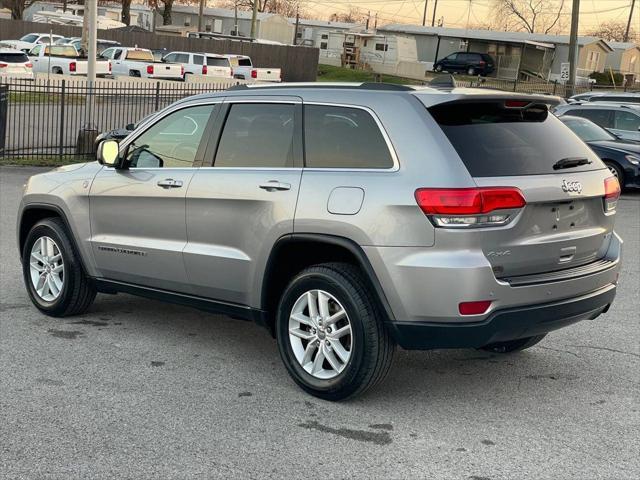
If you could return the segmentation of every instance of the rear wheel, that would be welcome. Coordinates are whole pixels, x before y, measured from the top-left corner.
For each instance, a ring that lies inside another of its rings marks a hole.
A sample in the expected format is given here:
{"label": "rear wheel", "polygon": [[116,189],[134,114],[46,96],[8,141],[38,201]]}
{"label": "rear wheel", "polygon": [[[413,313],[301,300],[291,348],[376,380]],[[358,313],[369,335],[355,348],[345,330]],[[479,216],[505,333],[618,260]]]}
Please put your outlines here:
{"label": "rear wheel", "polygon": [[96,292],[95,288],[91,282],[85,275],[78,256],[72,244],[65,225],[59,218],[49,218],[41,221],[32,228],[27,236],[22,254],[23,272],[24,280],[30,297],[35,306],[44,313],[51,316],[60,317],[79,314],[87,310],[95,298]]}
{"label": "rear wheel", "polygon": [[610,161],[606,161],[603,163],[605,163],[607,167],[613,175],[617,178],[621,188],[624,186],[624,175],[623,171],[618,164],[615,163]]}
{"label": "rear wheel", "polygon": [[475,68],[471,67],[470,66],[467,70],[467,74],[471,76],[475,75]]}
{"label": "rear wheel", "polygon": [[293,279],[281,297],[276,320],[277,337],[280,354],[289,373],[297,384],[310,394],[328,400],[340,400],[362,393],[382,380],[387,374],[391,364],[395,345],[383,324],[379,310],[359,270],[352,265],[337,263],[330,263],[311,267],[304,270]]}
{"label": "rear wheel", "polygon": [[442,65],[436,65],[435,70],[437,72],[442,72],[443,70],[443,69]]}
{"label": "rear wheel", "polygon": [[524,350],[535,345],[545,338],[546,334],[535,336],[509,341],[493,343],[480,348],[482,350],[497,353],[510,353]]}

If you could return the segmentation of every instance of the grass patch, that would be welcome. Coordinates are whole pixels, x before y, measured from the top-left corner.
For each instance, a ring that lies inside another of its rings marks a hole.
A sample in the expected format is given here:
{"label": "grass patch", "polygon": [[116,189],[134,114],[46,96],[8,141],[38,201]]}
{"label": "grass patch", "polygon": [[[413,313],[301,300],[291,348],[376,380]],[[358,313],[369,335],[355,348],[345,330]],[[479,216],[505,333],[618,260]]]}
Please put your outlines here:
{"label": "grass patch", "polygon": [[418,80],[383,74],[377,74],[374,72],[363,70],[357,70],[334,66],[326,65],[318,65],[317,82],[376,82],[380,81],[386,83],[410,85],[422,85],[424,82]]}
{"label": "grass patch", "polygon": [[32,156],[19,157],[5,156],[0,156],[0,166],[45,166],[54,167],[71,164],[91,161],[92,159],[81,156],[67,155],[63,155],[62,157],[55,155],[34,155]]}

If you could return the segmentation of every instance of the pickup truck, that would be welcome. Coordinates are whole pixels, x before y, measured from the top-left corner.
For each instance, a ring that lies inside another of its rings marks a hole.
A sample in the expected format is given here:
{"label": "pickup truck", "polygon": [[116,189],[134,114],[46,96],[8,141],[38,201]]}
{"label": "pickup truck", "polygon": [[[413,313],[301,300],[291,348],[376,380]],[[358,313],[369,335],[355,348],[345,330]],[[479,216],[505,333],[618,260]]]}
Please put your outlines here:
{"label": "pickup truck", "polygon": [[222,55],[217,55],[206,53],[174,52],[165,55],[162,62],[177,63],[183,65],[185,81],[191,75],[201,75],[207,77],[214,77],[228,79],[233,79],[233,72],[229,58]]}
{"label": "pickup truck", "polygon": [[242,55],[224,55],[230,60],[231,66],[233,69],[233,77],[237,79],[242,79],[250,81],[263,82],[282,82],[282,73],[280,68],[254,68],[250,57]]}
{"label": "pickup truck", "polygon": [[63,37],[59,35],[44,33],[30,33],[25,35],[18,40],[3,40],[4,44],[27,53],[35,46],[41,44],[47,44],[54,43]]}
{"label": "pickup truck", "polygon": [[184,69],[181,65],[156,61],[151,50],[146,49],[122,47],[113,47],[105,49],[100,56],[103,58],[111,60],[112,64],[112,73],[114,77],[121,76],[139,77],[143,78],[156,79],[182,80],[184,75]]}
{"label": "pickup truck", "polygon": [[[33,73],[47,73],[71,75],[86,75],[88,70],[88,61],[86,57],[80,57],[77,51],[73,45],[45,45],[41,44],[34,47],[29,53],[29,58],[33,66]],[[111,74],[111,65],[109,60],[99,59],[96,62],[96,76],[103,77]]]}

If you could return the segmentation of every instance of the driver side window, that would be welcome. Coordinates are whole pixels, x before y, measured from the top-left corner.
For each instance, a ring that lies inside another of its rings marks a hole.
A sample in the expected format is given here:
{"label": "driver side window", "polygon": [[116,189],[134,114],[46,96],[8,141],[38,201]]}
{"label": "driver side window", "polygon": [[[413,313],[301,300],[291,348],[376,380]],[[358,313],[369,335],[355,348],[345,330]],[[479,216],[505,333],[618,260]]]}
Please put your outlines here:
{"label": "driver side window", "polygon": [[200,143],[215,105],[204,105],[181,109],[170,114],[159,121],[134,140],[127,148],[126,160],[131,168],[188,168],[193,166]]}

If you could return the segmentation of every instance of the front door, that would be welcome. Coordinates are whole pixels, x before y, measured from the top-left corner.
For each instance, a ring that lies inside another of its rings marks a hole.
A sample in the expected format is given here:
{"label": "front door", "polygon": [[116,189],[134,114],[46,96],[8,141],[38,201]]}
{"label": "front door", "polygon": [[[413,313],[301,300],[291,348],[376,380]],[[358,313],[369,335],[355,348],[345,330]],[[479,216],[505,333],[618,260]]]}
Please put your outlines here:
{"label": "front door", "polygon": [[235,97],[224,104],[213,131],[222,132],[211,139],[206,160],[212,167],[200,169],[194,177],[187,194],[187,219],[188,241],[184,254],[188,276],[197,295],[241,305],[259,306],[261,274],[273,245],[280,236],[293,233],[293,223],[302,169],[301,124],[301,103],[297,97],[272,97],[244,99]]}
{"label": "front door", "polygon": [[123,144],[121,152],[125,157],[125,169],[103,168],[95,178],[90,192],[91,242],[97,267],[104,278],[172,291],[189,292],[182,254],[187,239],[185,220],[185,196],[190,182],[202,159],[207,129],[211,127],[215,104],[181,107],[152,124],[144,126],[142,133],[135,132]]}

